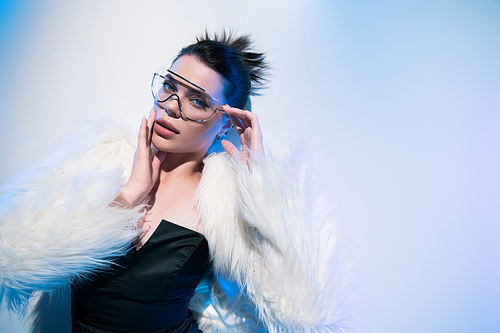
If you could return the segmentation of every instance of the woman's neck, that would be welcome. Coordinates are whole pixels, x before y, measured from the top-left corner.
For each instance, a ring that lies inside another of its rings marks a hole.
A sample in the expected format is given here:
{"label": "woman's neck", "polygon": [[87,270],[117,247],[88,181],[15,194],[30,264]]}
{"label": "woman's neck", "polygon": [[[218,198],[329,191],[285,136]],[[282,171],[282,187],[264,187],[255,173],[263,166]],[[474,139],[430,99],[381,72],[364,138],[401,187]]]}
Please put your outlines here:
{"label": "woman's neck", "polygon": [[180,182],[198,182],[201,176],[202,162],[203,155],[202,157],[191,154],[168,153],[160,168],[159,180],[159,184],[163,185]]}

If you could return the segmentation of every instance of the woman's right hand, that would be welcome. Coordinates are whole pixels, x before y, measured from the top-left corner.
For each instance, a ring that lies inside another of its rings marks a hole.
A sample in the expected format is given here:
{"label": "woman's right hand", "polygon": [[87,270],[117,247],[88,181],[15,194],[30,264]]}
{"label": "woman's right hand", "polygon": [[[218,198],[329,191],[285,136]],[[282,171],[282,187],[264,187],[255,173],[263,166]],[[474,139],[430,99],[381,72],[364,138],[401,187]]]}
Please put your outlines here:
{"label": "woman's right hand", "polygon": [[152,130],[156,117],[156,111],[152,108],[148,120],[143,116],[138,136],[138,143],[134,158],[133,166],[131,176],[127,184],[123,186],[121,192],[115,201],[121,206],[127,208],[133,207],[141,203],[154,186],[158,178],[160,166],[168,153],[159,151],[153,156],[151,145]]}

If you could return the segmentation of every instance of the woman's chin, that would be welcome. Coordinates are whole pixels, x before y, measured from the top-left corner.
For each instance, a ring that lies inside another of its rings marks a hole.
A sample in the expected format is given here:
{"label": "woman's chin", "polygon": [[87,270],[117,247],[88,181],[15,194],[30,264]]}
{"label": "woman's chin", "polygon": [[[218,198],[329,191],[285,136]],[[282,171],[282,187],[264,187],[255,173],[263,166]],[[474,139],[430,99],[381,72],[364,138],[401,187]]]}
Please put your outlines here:
{"label": "woman's chin", "polygon": [[197,148],[189,147],[185,147],[173,144],[172,142],[166,142],[160,139],[160,140],[155,141],[153,136],[152,142],[153,148],[156,150],[155,153],[158,151],[164,152],[172,154],[195,154],[200,155],[198,154],[204,155],[203,151],[207,152],[205,151],[209,148],[205,148],[207,149],[201,147]]}
{"label": "woman's chin", "polygon": [[153,146],[157,151],[168,152],[172,152],[172,148],[173,148],[171,143],[160,137],[153,132],[151,140],[151,142]]}

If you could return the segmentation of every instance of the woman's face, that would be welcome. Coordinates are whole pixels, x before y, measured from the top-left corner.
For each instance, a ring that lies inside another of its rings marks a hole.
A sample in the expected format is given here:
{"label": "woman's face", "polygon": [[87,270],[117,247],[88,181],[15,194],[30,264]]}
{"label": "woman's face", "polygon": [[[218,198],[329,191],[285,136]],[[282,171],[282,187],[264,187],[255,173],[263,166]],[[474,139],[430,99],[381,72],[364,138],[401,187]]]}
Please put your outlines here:
{"label": "woman's face", "polygon": [[[157,113],[156,121],[154,125],[152,140],[153,145],[159,150],[174,153],[198,153],[203,157],[214,140],[215,136],[222,130],[224,126],[230,126],[229,121],[225,122],[222,121],[223,113],[217,112],[209,119],[204,122],[193,122],[188,120],[181,116],[178,103],[176,98],[173,98],[160,106],[155,104],[153,108]],[[170,68],[173,72],[195,84],[195,86],[173,75],[170,81],[171,85],[169,89],[175,90],[182,100],[186,96],[191,96],[200,92],[196,86],[202,87],[205,91],[205,93],[218,100],[221,104],[226,102],[223,93],[223,82],[221,76],[216,72],[205,65],[194,56],[181,56]],[[186,113],[186,107],[184,102],[181,109]],[[164,108],[168,108],[168,115]]]}

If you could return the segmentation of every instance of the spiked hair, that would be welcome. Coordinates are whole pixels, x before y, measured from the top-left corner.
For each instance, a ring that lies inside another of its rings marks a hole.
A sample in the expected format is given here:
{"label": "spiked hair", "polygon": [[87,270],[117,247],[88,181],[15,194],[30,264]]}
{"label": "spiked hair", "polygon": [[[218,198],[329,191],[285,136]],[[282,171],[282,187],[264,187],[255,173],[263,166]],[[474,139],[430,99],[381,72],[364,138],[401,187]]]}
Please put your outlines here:
{"label": "spiked hair", "polygon": [[243,108],[247,102],[250,95],[258,95],[258,91],[263,88],[267,81],[266,77],[268,73],[268,66],[265,60],[265,54],[252,51],[252,46],[253,42],[248,35],[236,36],[232,31],[226,32],[225,30],[220,34],[214,33],[212,37],[207,31],[204,34],[198,37],[196,43],[190,45],[183,48],[175,58],[174,62],[182,56],[187,55],[195,56],[207,66],[221,75],[224,81],[224,88],[223,93],[229,105],[238,108]]}

